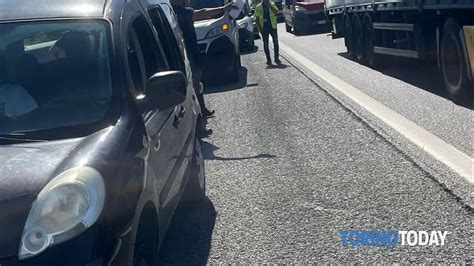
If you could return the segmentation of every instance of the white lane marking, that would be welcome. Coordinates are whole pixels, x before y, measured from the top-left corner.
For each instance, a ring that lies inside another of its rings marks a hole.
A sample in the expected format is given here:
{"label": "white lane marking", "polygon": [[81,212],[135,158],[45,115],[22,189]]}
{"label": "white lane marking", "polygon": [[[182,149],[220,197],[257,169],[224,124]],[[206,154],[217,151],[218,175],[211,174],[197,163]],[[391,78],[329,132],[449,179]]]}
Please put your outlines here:
{"label": "white lane marking", "polygon": [[474,159],[452,146],[433,134],[427,131],[408,119],[399,114],[347,83],[325,70],[297,52],[280,42],[280,47],[290,58],[303,66],[337,90],[395,130],[407,139],[463,177],[465,180],[472,184],[474,183],[473,171],[474,167]]}

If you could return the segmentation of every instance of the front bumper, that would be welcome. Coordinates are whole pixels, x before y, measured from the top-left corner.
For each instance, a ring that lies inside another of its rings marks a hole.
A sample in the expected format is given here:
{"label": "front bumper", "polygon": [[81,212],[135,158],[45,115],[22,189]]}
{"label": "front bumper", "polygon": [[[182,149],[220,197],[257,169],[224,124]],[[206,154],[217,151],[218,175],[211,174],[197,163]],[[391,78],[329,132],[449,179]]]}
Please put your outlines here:
{"label": "front bumper", "polygon": [[17,257],[4,258],[0,258],[0,266],[53,266],[57,265],[66,266],[85,265],[89,266],[102,265],[106,264],[112,257],[116,248],[118,247],[119,239],[109,230],[95,226],[73,239],[62,243],[48,249],[36,257],[20,261]]}
{"label": "front bumper", "polygon": [[317,31],[319,32],[326,31],[330,30],[329,24],[323,11],[307,11],[305,12],[294,12],[294,19],[293,24],[300,30],[307,32],[313,32]]}

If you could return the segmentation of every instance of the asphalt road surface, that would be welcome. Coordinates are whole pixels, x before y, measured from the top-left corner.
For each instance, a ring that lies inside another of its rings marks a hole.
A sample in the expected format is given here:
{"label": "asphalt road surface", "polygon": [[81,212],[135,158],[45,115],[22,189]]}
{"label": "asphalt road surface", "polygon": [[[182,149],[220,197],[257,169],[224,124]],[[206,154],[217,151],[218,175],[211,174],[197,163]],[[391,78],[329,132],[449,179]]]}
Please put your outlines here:
{"label": "asphalt road surface", "polygon": [[[371,263],[406,262],[417,263],[440,262],[472,263],[473,211],[456,194],[449,190],[389,138],[378,132],[371,122],[363,119],[344,104],[334,98],[287,61],[279,68],[266,68],[263,52],[260,46],[258,52],[242,56],[242,81],[238,84],[209,88],[206,96],[211,107],[217,110],[216,116],[208,121],[214,132],[203,144],[206,161],[208,200],[193,208],[181,209],[177,212],[160,253],[162,264],[200,265],[210,263],[301,263],[322,262]],[[428,130],[435,133],[464,152],[472,155],[472,110],[455,105],[436,92],[436,78],[404,79],[407,70],[400,70],[400,75],[372,70],[344,58],[342,41],[331,40],[324,35],[297,37],[286,34],[280,29],[281,42],[294,47],[326,69],[338,75]],[[340,231],[345,229],[384,230],[390,229],[423,231],[440,230],[449,232],[444,246],[348,247],[342,247]]]}

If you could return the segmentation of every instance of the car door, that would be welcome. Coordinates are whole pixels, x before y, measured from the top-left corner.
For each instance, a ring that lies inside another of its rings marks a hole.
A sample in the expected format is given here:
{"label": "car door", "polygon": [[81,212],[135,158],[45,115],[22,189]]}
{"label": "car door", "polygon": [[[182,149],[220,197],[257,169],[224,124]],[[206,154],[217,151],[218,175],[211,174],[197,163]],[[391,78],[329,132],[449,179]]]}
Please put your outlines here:
{"label": "car door", "polygon": [[[153,170],[156,181],[156,187],[159,197],[159,201],[160,207],[165,209],[173,204],[173,199],[177,198],[183,181],[184,171],[183,161],[184,157],[183,150],[183,143],[181,131],[180,107],[176,107],[165,110],[153,110],[142,114],[148,137],[148,141],[150,145],[148,162]],[[126,44],[129,77],[133,93],[138,97],[146,97],[146,93],[145,89],[147,80],[155,73],[170,70],[166,57],[160,44],[156,39],[148,22],[144,16],[137,16],[131,24],[127,32]]]}
{"label": "car door", "polygon": [[[172,10],[170,6],[166,4],[163,4],[149,8],[148,12],[154,28],[165,53],[168,62],[172,70],[180,70],[187,74],[190,74],[190,69],[186,69],[183,54],[178,43],[180,35],[176,36],[171,26],[169,19],[174,19],[173,16],[168,16],[165,14],[172,14]],[[193,150],[194,130],[198,113],[197,106],[197,100],[192,87],[192,82],[189,82],[188,85],[188,93],[186,101],[180,106],[178,112],[182,120],[180,133],[184,144],[183,148],[188,151],[187,155],[191,155]],[[189,163],[191,159],[191,156],[186,156],[185,161]],[[177,26],[177,23],[173,23]],[[190,81],[190,75],[188,80]]]}

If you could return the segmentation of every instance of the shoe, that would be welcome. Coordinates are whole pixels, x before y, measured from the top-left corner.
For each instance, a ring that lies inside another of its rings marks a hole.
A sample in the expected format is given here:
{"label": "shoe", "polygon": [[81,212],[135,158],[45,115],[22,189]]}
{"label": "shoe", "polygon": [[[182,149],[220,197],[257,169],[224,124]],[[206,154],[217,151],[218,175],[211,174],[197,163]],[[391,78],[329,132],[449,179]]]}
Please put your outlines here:
{"label": "shoe", "polygon": [[213,130],[211,129],[202,128],[198,128],[197,133],[196,133],[198,138],[201,139],[207,138],[211,135],[213,134]]}
{"label": "shoe", "polygon": [[266,65],[268,66],[272,66],[272,64],[271,60],[267,60]]}
{"label": "shoe", "polygon": [[202,111],[202,115],[205,117],[209,117],[215,114],[215,110],[210,110],[206,108]]}
{"label": "shoe", "polygon": [[276,59],[275,62],[276,64],[280,65],[282,62],[278,59]]}

